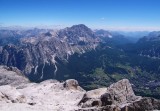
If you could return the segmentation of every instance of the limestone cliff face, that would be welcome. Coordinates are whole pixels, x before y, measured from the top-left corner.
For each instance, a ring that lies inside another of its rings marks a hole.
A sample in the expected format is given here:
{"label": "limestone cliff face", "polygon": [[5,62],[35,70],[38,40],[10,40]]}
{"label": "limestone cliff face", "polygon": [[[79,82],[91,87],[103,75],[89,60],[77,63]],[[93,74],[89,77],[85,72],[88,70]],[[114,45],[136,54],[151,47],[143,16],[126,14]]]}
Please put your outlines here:
{"label": "limestone cliff face", "polygon": [[[67,62],[69,56],[75,54],[73,53],[77,53],[80,54],[93,49],[97,46],[98,42],[96,41],[98,41],[91,29],[90,29],[84,25],[80,24],[82,25],[76,25],[69,28],[66,28],[59,31],[53,33],[52,31],[48,32],[44,34],[40,33],[40,31],[34,31],[38,33],[33,34],[30,32],[28,32],[30,36],[26,35],[24,35],[28,37],[21,37],[18,44],[9,44],[2,46],[0,46],[0,64],[4,65],[17,67],[19,69],[27,76],[34,80],[35,81],[48,79],[53,78],[55,78],[59,67],[58,68],[59,61],[63,62]],[[51,74],[46,73],[46,70],[51,70],[49,73]],[[43,29],[42,32],[44,32]]]}

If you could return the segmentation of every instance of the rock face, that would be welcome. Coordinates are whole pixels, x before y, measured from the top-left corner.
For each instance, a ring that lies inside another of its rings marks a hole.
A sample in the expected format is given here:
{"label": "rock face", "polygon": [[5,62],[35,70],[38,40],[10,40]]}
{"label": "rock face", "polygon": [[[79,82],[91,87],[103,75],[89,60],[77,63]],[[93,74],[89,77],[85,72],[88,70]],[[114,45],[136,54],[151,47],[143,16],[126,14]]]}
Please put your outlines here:
{"label": "rock face", "polygon": [[103,110],[110,111],[148,111],[153,110],[155,109],[160,110],[160,101],[152,98],[143,98],[139,96],[136,96],[133,91],[131,85],[127,79],[122,79],[124,80],[118,81],[119,82],[113,84],[107,88],[102,88],[93,90],[86,92],[86,93],[81,101],[80,100],[79,106],[83,107],[78,111],[105,111]]}
{"label": "rock face", "polygon": [[[92,30],[82,24],[78,25],[74,25],[74,26],[63,29],[60,30],[54,33],[51,31],[45,32],[47,31],[36,29],[32,31],[20,32],[22,33],[19,38],[19,42],[18,45],[14,44],[9,44],[1,46],[1,43],[0,46],[0,64],[2,65],[13,66],[18,68],[19,69],[27,76],[33,81],[42,81],[47,79],[56,78],[58,72],[60,63],[58,62],[67,62],[69,56],[75,54],[73,53],[77,53],[80,54],[93,49],[97,46],[98,42],[96,41],[98,41],[94,34]],[[50,70],[52,71],[47,71]]]}
{"label": "rock face", "polygon": [[109,87],[108,88],[108,92],[112,97],[112,99],[116,101],[114,101],[115,103],[116,104],[121,104],[134,101],[140,98],[141,97],[135,96],[135,95],[131,86],[131,84],[130,84],[128,79],[124,79],[120,81],[117,81],[119,82],[113,84]]}
{"label": "rock face", "polygon": [[21,71],[14,67],[12,67],[0,66],[0,86],[3,85],[9,85],[7,84],[14,86],[19,86],[23,84],[29,83],[29,80],[25,77],[24,76],[21,72]]}

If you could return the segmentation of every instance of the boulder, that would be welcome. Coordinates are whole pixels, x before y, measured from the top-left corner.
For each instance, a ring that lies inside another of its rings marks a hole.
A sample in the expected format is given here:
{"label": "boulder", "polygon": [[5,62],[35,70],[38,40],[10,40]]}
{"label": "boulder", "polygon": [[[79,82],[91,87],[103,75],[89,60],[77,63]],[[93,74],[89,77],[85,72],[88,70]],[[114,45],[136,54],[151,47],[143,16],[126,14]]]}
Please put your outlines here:
{"label": "boulder", "polygon": [[121,104],[134,101],[140,98],[142,97],[140,97],[135,95],[133,91],[132,87],[128,79],[123,79],[113,84],[108,87],[108,91],[112,97],[113,101],[114,99],[114,104]]}
{"label": "boulder", "polygon": [[82,89],[79,85],[77,80],[71,79],[69,79],[65,81],[63,87],[64,85],[64,89],[65,88],[68,90],[75,90],[84,91],[84,89]]}
{"label": "boulder", "polygon": [[111,85],[107,88],[101,88],[93,90],[86,92],[86,93],[82,99],[79,104],[82,108],[98,106],[99,107],[107,106],[109,105],[113,107],[106,107],[104,108],[109,108],[114,110],[115,109],[118,107],[120,108],[124,106],[123,105],[134,102],[135,101],[140,99],[141,97],[135,95],[131,86],[131,85],[127,79],[125,79],[118,81],[118,82]]}
{"label": "boulder", "polygon": [[100,88],[98,89],[92,90],[85,93],[85,95],[84,95],[82,100],[80,101],[79,106],[80,104],[83,108],[87,107],[100,106],[102,105],[101,99],[100,101],[101,95],[102,95],[107,92],[107,88]]}

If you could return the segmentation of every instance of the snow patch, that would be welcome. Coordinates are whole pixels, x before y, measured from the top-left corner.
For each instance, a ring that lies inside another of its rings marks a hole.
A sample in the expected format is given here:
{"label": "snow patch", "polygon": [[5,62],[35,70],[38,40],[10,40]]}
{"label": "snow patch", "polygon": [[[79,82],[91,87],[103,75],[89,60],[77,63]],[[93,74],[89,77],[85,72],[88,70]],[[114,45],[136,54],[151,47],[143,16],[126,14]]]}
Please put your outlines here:
{"label": "snow patch", "polygon": [[34,74],[38,74],[37,73],[38,64],[35,68]]}
{"label": "snow patch", "polygon": [[56,73],[58,69],[56,65],[56,63],[57,63],[55,59],[56,55],[55,54],[50,56],[52,57],[51,60],[55,67],[54,76],[56,76]]}
{"label": "snow patch", "polygon": [[72,55],[72,51],[68,50],[67,53],[67,54]]}
{"label": "snow patch", "polygon": [[43,79],[43,74],[44,76],[43,72],[45,65],[45,61],[42,68],[42,74],[40,78],[41,79]]}
{"label": "snow patch", "polygon": [[54,65],[55,67],[54,76],[56,76],[56,73],[58,69],[55,63]]}
{"label": "snow patch", "polygon": [[51,55],[51,60],[54,65],[56,62],[55,57],[56,57],[55,53],[54,55]]}
{"label": "snow patch", "polygon": [[113,36],[109,34],[108,37],[110,38],[114,37]]}

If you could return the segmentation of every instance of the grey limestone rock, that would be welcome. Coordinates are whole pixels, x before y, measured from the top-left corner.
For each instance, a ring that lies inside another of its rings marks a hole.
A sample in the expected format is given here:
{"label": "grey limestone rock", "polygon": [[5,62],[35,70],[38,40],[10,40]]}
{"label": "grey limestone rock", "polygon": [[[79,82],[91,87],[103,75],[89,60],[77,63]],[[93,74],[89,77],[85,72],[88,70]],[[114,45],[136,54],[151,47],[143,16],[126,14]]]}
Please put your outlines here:
{"label": "grey limestone rock", "polygon": [[71,79],[69,79],[65,81],[64,84],[64,88],[68,89],[69,90],[73,90],[86,91],[80,87],[77,80]]}
{"label": "grey limestone rock", "polygon": [[[86,102],[87,106],[88,106],[88,101],[92,100],[92,102],[89,103],[95,102],[93,101],[98,99],[102,102],[102,105],[110,105],[114,104],[118,105],[123,104],[137,100],[142,97],[135,96],[135,95],[131,86],[131,85],[127,79],[124,79],[119,81],[118,82],[111,85],[107,88],[102,88],[89,91],[86,93],[82,101],[81,102],[83,103],[83,107],[84,107]],[[91,104],[90,106],[92,106]]]}
{"label": "grey limestone rock", "polygon": [[6,85],[19,86],[23,84],[29,83],[29,80],[22,74],[20,70],[19,70],[15,67],[0,66],[0,87],[2,85]]}
{"label": "grey limestone rock", "polygon": [[19,92],[18,92],[16,88],[9,85],[2,85],[4,86],[0,86],[0,101],[4,101],[14,103],[25,103],[26,101],[26,99],[24,95]]}

